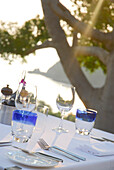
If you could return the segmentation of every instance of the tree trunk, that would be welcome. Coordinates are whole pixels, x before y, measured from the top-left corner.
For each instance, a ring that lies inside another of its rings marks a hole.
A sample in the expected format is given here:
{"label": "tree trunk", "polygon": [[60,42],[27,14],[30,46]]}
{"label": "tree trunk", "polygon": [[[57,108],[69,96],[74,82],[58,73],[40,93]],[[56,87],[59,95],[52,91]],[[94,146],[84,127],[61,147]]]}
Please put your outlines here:
{"label": "tree trunk", "polygon": [[96,127],[104,130],[107,131],[114,133],[114,52],[112,52],[109,59],[108,63],[107,72],[107,76],[105,84],[102,95],[101,101],[99,107],[97,119],[96,123]]}
{"label": "tree trunk", "polygon": [[[113,52],[107,51],[108,52],[103,54],[106,54],[106,58],[104,57],[103,59],[103,55],[99,55],[102,57],[103,61],[105,60],[107,65],[107,77],[106,82],[103,88],[96,89],[91,86],[84,75],[76,58],[74,51],[74,47],[69,46],[64,32],[60,25],[60,18],[56,15],[58,12],[55,14],[50,6],[51,2],[53,4],[54,2],[59,3],[58,1],[50,0],[42,0],[42,4],[44,12],[45,20],[46,25],[50,35],[52,37],[53,45],[57,51],[64,70],[70,81],[76,88],[76,90],[78,94],[84,103],[87,108],[91,108],[97,110],[98,114],[96,119],[96,123],[95,127],[106,131],[114,133],[114,103],[113,105],[114,99],[114,89],[113,91],[114,85],[114,50]],[[102,42],[106,43],[106,41],[104,41],[105,36],[104,32],[103,34],[99,32],[99,36],[97,38],[100,42],[102,39]],[[72,20],[72,15],[71,17],[68,11],[67,15],[68,13],[67,18],[64,17],[67,16],[63,14],[66,12],[61,13],[62,11],[60,9],[57,11],[60,11],[60,16],[64,15],[63,18],[66,18],[66,22],[70,16]],[[79,23],[76,19],[77,26],[75,23],[75,30],[76,28],[80,30],[81,29],[77,28]],[[75,21],[74,17],[73,19],[74,22],[69,21],[69,23],[72,23],[72,27]],[[94,37],[93,35],[93,39],[96,36],[95,31],[93,31]],[[107,57],[107,53],[110,53],[110,56]],[[111,43],[112,44],[114,43],[114,39]],[[111,51],[113,47],[111,45]],[[103,48],[101,52],[103,52]],[[66,10],[65,7],[64,10]],[[108,65],[107,63],[108,60]]]}

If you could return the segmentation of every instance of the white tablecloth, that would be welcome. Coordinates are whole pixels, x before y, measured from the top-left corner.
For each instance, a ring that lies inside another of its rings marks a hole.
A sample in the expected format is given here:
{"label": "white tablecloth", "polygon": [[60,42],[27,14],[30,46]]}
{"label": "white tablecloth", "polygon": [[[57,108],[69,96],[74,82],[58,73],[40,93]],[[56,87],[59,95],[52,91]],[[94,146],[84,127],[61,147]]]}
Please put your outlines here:
{"label": "white tablecloth", "polygon": [[[38,138],[42,137],[46,140],[48,144],[58,146],[62,148],[78,154],[86,158],[86,161],[84,161],[76,162],[56,153],[52,153],[51,151],[42,151],[44,152],[62,158],[64,162],[63,163],[59,163],[56,167],[49,168],[47,169],[56,170],[54,169],[61,170],[88,170],[114,170],[114,156],[97,157],[90,154],[84,152],[78,149],[78,145],[89,142],[93,143],[98,141],[91,139],[90,140],[86,137],[81,137],[81,135],[79,139],[75,133],[75,124],[69,121],[64,121],[64,127],[68,129],[70,133],[65,133],[59,134],[52,131],[52,128],[56,127],[59,125],[60,119],[52,116],[48,116],[46,125],[45,132],[41,134],[40,131],[41,127],[43,124],[40,119],[40,117],[37,123],[37,127],[33,134],[32,138],[28,143],[24,144],[16,144],[24,148],[35,151],[40,150],[41,150],[36,142],[37,142]],[[9,146],[5,147],[0,147],[0,166],[5,167],[9,167],[15,165],[21,166],[23,170],[27,170],[31,169],[34,170],[37,168],[30,167],[15,163],[13,161],[9,160],[7,156],[6,155],[7,152],[11,150],[17,150],[12,147],[12,146]],[[1,124],[0,125],[0,141],[9,140],[11,139],[11,127],[7,125]],[[110,138],[114,140],[114,135],[106,132],[95,129],[93,129],[92,134],[98,136],[102,136]],[[38,168],[36,169],[40,169],[42,168]]]}

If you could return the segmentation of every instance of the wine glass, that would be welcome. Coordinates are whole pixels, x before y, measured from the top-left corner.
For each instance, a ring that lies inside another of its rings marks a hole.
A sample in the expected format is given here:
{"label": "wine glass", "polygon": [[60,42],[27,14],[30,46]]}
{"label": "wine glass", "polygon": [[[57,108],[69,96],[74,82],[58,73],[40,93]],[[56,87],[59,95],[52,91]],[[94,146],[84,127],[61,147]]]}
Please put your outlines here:
{"label": "wine glass", "polygon": [[32,82],[26,82],[26,76],[24,76],[24,77],[19,84],[18,88],[16,92],[15,105],[17,109],[23,110],[32,111],[34,110],[36,106],[37,94],[37,87],[34,85],[30,83]]}
{"label": "wine glass", "polygon": [[68,131],[68,130],[63,128],[63,121],[65,114],[71,110],[73,106],[75,98],[75,87],[74,87],[71,85],[64,84],[60,84],[59,88],[59,92],[56,99],[56,103],[57,107],[59,110],[61,114],[61,120],[59,126],[59,127],[53,129],[54,131],[59,132],[67,133]]}
{"label": "wine glass", "polygon": [[35,110],[36,106],[37,94],[37,90],[36,86],[32,85],[31,82],[26,81],[26,75],[25,73],[24,77],[19,83],[18,90],[17,88],[15,100],[15,105],[17,109],[18,110],[13,111],[12,120],[12,124],[11,122],[12,128],[12,134],[13,138],[15,141],[25,143],[23,142],[28,142],[28,141],[31,137],[35,128],[37,119],[37,113],[34,113],[31,111]]}

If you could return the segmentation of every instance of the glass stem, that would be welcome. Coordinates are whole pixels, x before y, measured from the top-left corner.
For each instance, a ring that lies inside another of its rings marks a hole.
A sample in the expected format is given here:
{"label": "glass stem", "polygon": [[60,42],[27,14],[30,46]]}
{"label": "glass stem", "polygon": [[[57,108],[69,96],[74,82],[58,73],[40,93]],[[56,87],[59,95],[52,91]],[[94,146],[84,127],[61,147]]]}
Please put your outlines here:
{"label": "glass stem", "polygon": [[59,129],[62,129],[63,127],[63,123],[64,113],[65,115],[64,111],[61,111],[61,118],[59,126]]}

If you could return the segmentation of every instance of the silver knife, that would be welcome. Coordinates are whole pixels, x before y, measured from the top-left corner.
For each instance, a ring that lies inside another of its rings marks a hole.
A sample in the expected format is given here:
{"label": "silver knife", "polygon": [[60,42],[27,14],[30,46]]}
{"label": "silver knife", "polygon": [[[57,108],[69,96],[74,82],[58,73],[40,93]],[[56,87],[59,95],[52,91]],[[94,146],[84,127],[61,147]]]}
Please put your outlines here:
{"label": "silver knife", "polygon": [[106,141],[104,139],[97,137],[90,136],[92,137],[89,138],[91,138],[98,141],[102,142]]}
{"label": "silver knife", "polygon": [[51,150],[56,152],[57,153],[58,153],[68,158],[77,162],[81,161],[76,157],[72,156],[74,155],[68,154],[69,153],[62,151],[64,150],[56,149],[58,148],[51,146],[53,147],[50,147]]}
{"label": "silver knife", "polygon": [[98,137],[94,136],[96,137],[91,136],[91,138],[102,142],[106,142],[105,141],[114,143],[114,140],[113,140],[103,137],[99,138],[101,137]]}
{"label": "silver knife", "polygon": [[86,158],[79,155],[73,153],[69,151],[68,151],[56,146],[51,146],[52,150],[54,148],[55,149],[62,152],[67,154],[71,156],[73,159],[73,157],[76,158],[81,159],[79,160],[85,161],[86,159]]}
{"label": "silver knife", "polygon": [[103,139],[110,142],[114,143],[114,140],[109,139],[104,137],[101,138]]}

